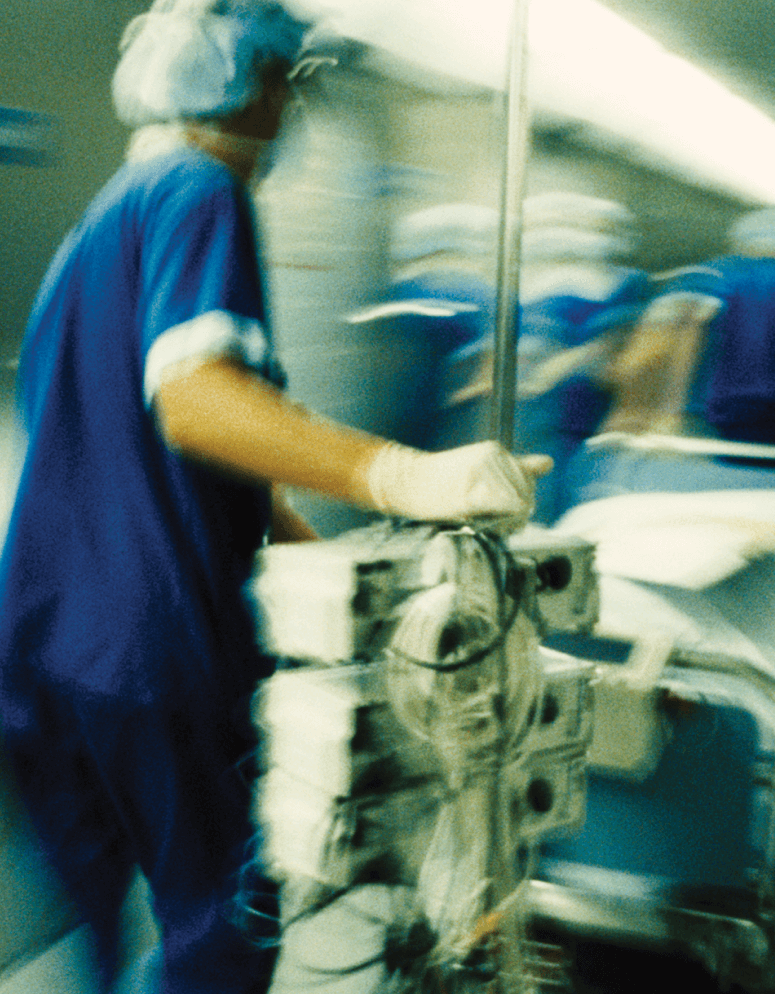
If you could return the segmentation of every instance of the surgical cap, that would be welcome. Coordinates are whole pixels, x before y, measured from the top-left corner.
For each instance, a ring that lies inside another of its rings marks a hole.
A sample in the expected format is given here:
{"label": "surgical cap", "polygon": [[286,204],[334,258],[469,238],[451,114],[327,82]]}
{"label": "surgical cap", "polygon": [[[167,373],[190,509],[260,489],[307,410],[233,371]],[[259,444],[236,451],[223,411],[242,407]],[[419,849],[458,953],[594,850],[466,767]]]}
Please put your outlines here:
{"label": "surgical cap", "polygon": [[754,254],[759,251],[769,254],[775,250],[775,208],[771,207],[754,211],[747,214],[733,225],[730,230],[729,238],[732,249],[736,251],[743,251]]}
{"label": "surgical cap", "polygon": [[411,261],[440,252],[452,252],[466,254],[482,254],[494,249],[499,215],[492,208],[463,203],[448,203],[416,211],[400,219],[393,228],[390,249],[392,257],[399,261]]}
{"label": "surgical cap", "polygon": [[617,232],[630,228],[634,222],[634,217],[628,209],[618,202],[574,192],[556,191],[531,196],[525,199],[523,206],[523,227],[528,228],[550,226],[575,227],[588,231]]}
{"label": "surgical cap", "polygon": [[149,11],[130,21],[120,44],[121,57],[113,79],[113,101],[118,118],[128,125],[136,126],[187,118],[209,118],[226,116],[245,107],[255,95],[262,69],[276,59],[293,64],[301,50],[309,25],[295,18],[277,0],[156,0]]}
{"label": "surgical cap", "polygon": [[524,201],[522,247],[523,259],[530,262],[551,261],[608,261],[625,258],[633,252],[637,242],[633,214],[624,206],[616,202],[581,194],[558,191],[531,196]]}

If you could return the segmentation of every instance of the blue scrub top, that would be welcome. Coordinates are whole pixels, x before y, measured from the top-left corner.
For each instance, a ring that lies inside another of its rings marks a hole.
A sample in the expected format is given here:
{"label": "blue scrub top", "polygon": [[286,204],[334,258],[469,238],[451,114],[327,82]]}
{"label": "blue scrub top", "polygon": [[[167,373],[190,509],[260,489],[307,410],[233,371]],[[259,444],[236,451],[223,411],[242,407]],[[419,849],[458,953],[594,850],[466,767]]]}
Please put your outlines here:
{"label": "blue scrub top", "polygon": [[[535,397],[517,398],[515,433],[521,452],[541,452],[551,455],[555,464],[552,472],[537,482],[535,520],[543,524],[552,524],[567,508],[565,486],[566,470],[570,459],[584,440],[594,434],[609,409],[611,398],[611,391],[585,370],[570,375],[544,394]],[[617,271],[619,280],[612,292],[604,298],[567,293],[557,294],[533,301],[522,308],[519,347],[524,366],[528,366],[532,350],[534,362],[544,360],[554,353],[584,345],[605,333],[634,323],[645,308],[650,290],[649,278],[641,271],[620,267]]]}
{"label": "blue scrub top", "polygon": [[27,330],[20,369],[20,400],[28,434],[28,450],[0,567],[0,688],[6,727],[32,720],[23,705],[40,683],[111,697],[129,707],[178,700],[192,687],[229,688],[227,696],[246,692],[268,668],[255,647],[251,618],[240,593],[269,522],[268,493],[184,460],[163,443],[153,417],[152,392],[166,363],[215,354],[232,354],[253,365],[270,380],[280,382],[266,325],[251,202],[243,186],[222,163],[194,149],[184,148],[143,162],[125,165],[98,195],[57,253],[40,289]]}
{"label": "blue scrub top", "polygon": [[706,420],[721,437],[742,441],[775,444],[775,259],[728,256],[678,272],[666,288],[666,293],[690,292],[716,298],[723,306],[708,328],[701,361],[695,375],[688,408],[692,414]]}

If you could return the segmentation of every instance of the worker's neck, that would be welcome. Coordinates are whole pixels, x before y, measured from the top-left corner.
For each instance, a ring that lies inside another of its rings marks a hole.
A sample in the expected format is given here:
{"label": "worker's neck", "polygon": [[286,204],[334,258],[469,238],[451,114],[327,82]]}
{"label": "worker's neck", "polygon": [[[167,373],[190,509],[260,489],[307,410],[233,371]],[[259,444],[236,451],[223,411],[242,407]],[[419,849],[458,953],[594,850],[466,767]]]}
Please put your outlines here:
{"label": "worker's neck", "polygon": [[196,146],[223,163],[244,182],[248,182],[254,170],[263,146],[255,139],[247,138],[222,131],[215,127],[208,125],[190,124],[185,127],[186,140],[190,144]]}

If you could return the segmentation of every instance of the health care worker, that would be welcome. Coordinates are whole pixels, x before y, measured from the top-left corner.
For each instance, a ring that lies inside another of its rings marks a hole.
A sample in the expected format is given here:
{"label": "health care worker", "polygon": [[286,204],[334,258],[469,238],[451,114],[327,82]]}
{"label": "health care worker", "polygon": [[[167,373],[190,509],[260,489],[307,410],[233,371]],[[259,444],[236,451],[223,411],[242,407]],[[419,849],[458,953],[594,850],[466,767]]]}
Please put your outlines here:
{"label": "health care worker", "polygon": [[[598,431],[716,438],[736,442],[775,444],[775,208],[766,208],[745,214],[729,231],[730,252],[700,265],[688,266],[666,275],[660,294],[649,305],[609,372],[617,399]],[[566,474],[571,505],[614,495],[641,492],[679,492],[721,490],[772,489],[772,469],[747,462],[686,455],[679,460],[637,449],[621,450],[578,452]]]}
{"label": "health care worker", "polygon": [[253,744],[240,724],[240,706],[271,666],[255,648],[251,621],[241,593],[256,548],[270,531],[275,540],[313,537],[277,494],[277,485],[294,485],[380,511],[428,520],[498,514],[523,524],[532,507],[535,476],[550,468],[545,457],[517,460],[492,442],[430,455],[321,421],[286,400],[267,322],[253,215],[244,180],[266,159],[288,92],[286,77],[300,51],[306,28],[276,2],[160,0],[128,26],[114,83],[114,104],[123,122],[160,131],[139,134],[129,160],[100,192],[57,252],[33,307],[19,374],[28,450],[0,569],[0,701],[5,742],[42,843],[96,936],[103,981],[114,978],[119,911],[133,867],[139,864],[150,884],[163,942],[165,992],[262,992],[268,983],[274,953],[249,944],[232,923],[228,908],[250,836],[249,795],[234,766]]}

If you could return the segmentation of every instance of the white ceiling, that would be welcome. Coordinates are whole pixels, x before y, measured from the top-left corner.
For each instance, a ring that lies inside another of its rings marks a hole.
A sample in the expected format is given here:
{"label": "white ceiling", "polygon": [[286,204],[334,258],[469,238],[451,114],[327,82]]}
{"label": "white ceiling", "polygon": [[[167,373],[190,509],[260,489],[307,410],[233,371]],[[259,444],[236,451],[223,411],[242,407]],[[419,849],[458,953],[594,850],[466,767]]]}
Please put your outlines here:
{"label": "white ceiling", "polygon": [[[606,6],[656,39],[671,51],[697,64],[747,100],[775,115],[775,0],[600,0]],[[297,0],[303,7],[327,15],[348,34],[365,41],[380,42],[408,54],[415,53],[421,61],[434,62],[434,47],[445,51],[478,47],[495,55],[489,60],[497,62],[505,48],[506,25],[515,0]]]}
{"label": "white ceiling", "polygon": [[670,49],[701,66],[739,94],[775,117],[775,0],[602,0],[607,6],[656,38]]}
{"label": "white ceiling", "polygon": [[[532,0],[529,21],[530,98],[536,113],[579,122],[617,140],[624,151],[678,173],[689,180],[756,201],[775,202],[775,78],[770,56],[775,50],[775,0]],[[455,84],[503,88],[506,83],[507,53],[512,11],[518,8],[517,0],[307,0],[307,6],[330,14],[333,28],[414,66],[456,78]]]}

